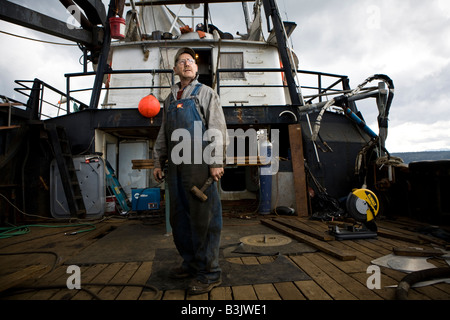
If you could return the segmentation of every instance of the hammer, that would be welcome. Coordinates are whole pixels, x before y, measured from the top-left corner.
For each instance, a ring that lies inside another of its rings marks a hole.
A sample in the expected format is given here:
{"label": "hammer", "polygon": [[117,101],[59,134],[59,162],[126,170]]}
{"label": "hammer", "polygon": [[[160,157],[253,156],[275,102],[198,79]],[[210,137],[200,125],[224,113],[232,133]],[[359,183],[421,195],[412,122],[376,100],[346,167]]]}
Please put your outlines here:
{"label": "hammer", "polygon": [[198,198],[203,202],[205,202],[208,198],[204,193],[204,192],[213,182],[214,181],[212,177],[209,177],[205,182],[203,186],[199,189],[195,186],[194,185],[191,189],[191,193]]}

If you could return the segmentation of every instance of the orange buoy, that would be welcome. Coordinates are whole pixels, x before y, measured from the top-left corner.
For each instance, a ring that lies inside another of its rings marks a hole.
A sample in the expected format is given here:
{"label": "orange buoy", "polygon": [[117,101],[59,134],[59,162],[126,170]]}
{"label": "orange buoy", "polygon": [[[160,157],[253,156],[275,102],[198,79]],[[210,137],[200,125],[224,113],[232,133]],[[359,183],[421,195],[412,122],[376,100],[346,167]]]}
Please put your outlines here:
{"label": "orange buoy", "polygon": [[160,107],[160,102],[158,100],[154,95],[150,94],[141,99],[138,106],[138,110],[142,116],[149,118],[153,118],[154,117],[159,113],[161,106]]}

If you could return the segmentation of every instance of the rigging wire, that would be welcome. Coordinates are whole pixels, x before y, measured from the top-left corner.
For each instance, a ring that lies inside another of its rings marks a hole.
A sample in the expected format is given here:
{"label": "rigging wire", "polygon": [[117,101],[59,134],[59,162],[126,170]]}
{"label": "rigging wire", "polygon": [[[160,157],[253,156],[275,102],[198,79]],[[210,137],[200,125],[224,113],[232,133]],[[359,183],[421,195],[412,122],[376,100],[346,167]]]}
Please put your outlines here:
{"label": "rigging wire", "polygon": [[19,35],[15,34],[0,30],[0,33],[6,34],[7,35],[12,36],[23,39],[39,42],[49,44],[67,46],[78,46],[78,44],[62,43],[55,42],[36,39]]}
{"label": "rigging wire", "polygon": [[[287,48],[287,50],[289,54],[289,58],[291,63],[294,67],[295,79],[297,83],[296,82],[297,93],[300,99],[301,105],[305,105],[304,97],[303,97],[301,85],[297,69],[293,55],[293,47],[292,38],[291,40],[291,44],[289,44],[289,39],[284,23],[281,23],[282,28],[284,36],[286,40]],[[320,159],[316,142],[313,139],[313,147],[317,162],[320,166],[321,162]],[[306,118],[309,130],[312,135],[314,133],[313,132],[310,119],[308,114],[306,114]]]}

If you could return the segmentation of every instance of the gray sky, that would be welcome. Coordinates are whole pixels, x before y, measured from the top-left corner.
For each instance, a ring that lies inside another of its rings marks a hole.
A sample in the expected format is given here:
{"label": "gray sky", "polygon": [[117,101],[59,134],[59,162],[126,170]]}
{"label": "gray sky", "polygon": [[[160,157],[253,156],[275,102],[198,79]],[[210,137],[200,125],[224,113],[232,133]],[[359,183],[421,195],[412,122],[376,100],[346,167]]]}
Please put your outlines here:
{"label": "gray sky", "polygon": [[[395,97],[391,108],[387,146],[389,152],[395,152],[450,149],[450,34],[450,0],[381,0],[377,1],[329,0],[277,0],[278,6],[284,20],[295,21],[298,25],[292,36],[293,47],[300,60],[299,68],[349,76],[351,86],[355,87],[373,74],[385,74],[392,78],[396,87]],[[21,100],[25,98],[13,91],[16,79],[30,80],[38,78],[60,89],[65,90],[64,73],[81,72],[82,68],[79,62],[81,51],[75,46],[70,47],[53,45],[15,38],[4,34],[0,34],[0,44],[2,48],[0,63],[0,94]],[[235,34],[237,30],[245,34],[241,4],[234,3],[229,10],[222,4],[210,5],[213,21],[220,29]],[[58,0],[13,0],[66,22],[70,17]],[[66,41],[1,21],[0,30],[32,38],[61,42]],[[358,105],[370,127],[377,133],[376,117],[378,112],[374,100]]]}
{"label": "gray sky", "polygon": [[[387,146],[389,151],[413,151],[450,148],[450,110],[448,104],[450,97],[450,1],[442,0],[393,0],[369,1],[333,0],[305,1],[286,0],[278,2],[280,11],[293,21],[297,21],[298,27],[293,36],[294,47],[300,58],[300,68],[316,70],[348,75],[353,88],[370,76],[379,73],[386,74],[393,79],[396,90],[393,104],[391,108]],[[377,113],[376,103],[372,102],[358,105],[370,127],[377,133],[376,117]]]}

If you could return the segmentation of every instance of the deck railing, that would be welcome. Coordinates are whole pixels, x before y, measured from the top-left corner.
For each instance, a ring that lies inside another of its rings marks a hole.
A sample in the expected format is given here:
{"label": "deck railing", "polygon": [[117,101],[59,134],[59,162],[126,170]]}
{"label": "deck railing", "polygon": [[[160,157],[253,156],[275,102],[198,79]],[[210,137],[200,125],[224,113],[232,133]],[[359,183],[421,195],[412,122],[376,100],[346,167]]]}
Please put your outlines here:
{"label": "deck railing", "polygon": [[[322,102],[325,96],[340,94],[349,90],[348,77],[346,76],[328,73],[317,72],[315,71],[297,70],[298,77],[305,76],[316,76],[317,85],[300,85],[301,90],[316,92],[309,95],[303,96],[306,104],[317,102]],[[259,72],[280,73],[285,71],[281,68],[227,68],[225,69],[218,69],[216,78],[217,84],[217,91],[220,96],[220,88],[240,88],[244,87],[249,88],[267,88],[288,87],[284,84],[276,85],[256,84],[252,85],[245,84],[245,85],[232,84],[225,85],[221,84],[220,75],[222,73],[238,73]],[[323,87],[325,82],[324,78],[336,80],[325,87]],[[340,88],[337,86],[341,85]]]}
{"label": "deck railing", "polygon": [[[299,70],[296,72],[301,76],[312,76],[316,77],[315,84],[301,86],[301,90],[315,92],[304,96],[305,103],[321,102],[325,96],[342,93],[350,89],[348,83],[348,77],[341,75],[311,71]],[[240,85],[236,84],[223,84],[220,80],[220,74],[227,73],[236,73],[261,72],[280,73],[285,70],[281,68],[230,68],[226,69],[217,69],[216,81],[217,93],[220,95],[221,88],[237,88],[241,87],[252,88],[265,88],[288,87],[284,84],[275,85],[261,84],[244,84]],[[105,74],[151,74],[156,75],[167,74],[171,74],[172,85],[176,79],[172,69],[139,69],[137,70],[113,70],[105,72]],[[67,97],[77,92],[92,90],[92,88],[76,89],[71,89],[71,78],[83,76],[93,76],[96,72],[85,72],[83,73],[70,73],[65,75],[67,81],[66,86]],[[111,87],[101,89],[103,90],[111,90],[156,89],[167,89],[171,86],[125,86],[123,87]],[[324,84],[329,82],[324,79],[330,80],[331,78],[333,82],[325,87]]]}
{"label": "deck railing", "polygon": [[[60,116],[71,112],[70,111],[68,100],[66,103],[67,94],[63,92],[39,79],[32,80],[15,80],[15,83],[21,86],[13,89],[17,92],[29,98],[28,99],[27,108],[38,108],[34,111],[38,120],[43,120]],[[78,107],[87,107],[84,103],[74,98],[68,99],[78,104]]]}
{"label": "deck railing", "polygon": [[[39,119],[46,119],[63,115],[89,107],[87,104],[73,97],[73,94],[92,90],[92,88],[81,88],[73,89],[71,80],[78,77],[95,76],[96,72],[82,72],[80,73],[71,73],[65,74],[66,80],[66,92],[61,91],[38,79],[32,80],[18,80],[14,81],[21,87],[14,89],[18,92],[26,96],[30,99],[31,96],[38,98],[38,114]],[[347,76],[312,71],[298,70],[299,77],[306,77],[311,76],[315,79],[311,85],[301,85],[301,91],[311,93],[303,96],[305,104],[321,102],[325,98],[331,95],[339,94],[350,90]],[[220,81],[220,74],[238,72],[244,73],[251,72],[261,72],[280,73],[284,71],[282,68],[238,68],[234,69],[218,69],[216,76],[216,85],[219,96],[222,88],[274,88],[279,87],[283,88],[288,87],[284,84],[225,84]],[[172,85],[175,81],[175,77],[172,69],[139,69],[137,70],[110,70],[105,73],[106,75],[123,74],[150,74],[157,75],[170,74],[170,81]],[[134,86],[106,87],[101,89],[105,90],[168,89],[170,85]]]}
{"label": "deck railing", "polygon": [[[110,70],[105,72],[105,75],[124,74],[151,74],[154,76],[164,74],[171,74],[171,83],[174,84],[174,77],[173,70],[169,69],[136,69],[132,70]],[[65,74],[66,80],[66,96],[70,97],[72,93],[75,93],[92,90],[92,88],[88,88],[76,89],[75,90],[71,89],[71,79],[76,77],[89,76],[95,76],[96,72],[83,72],[81,73],[71,73]],[[148,89],[161,89],[170,88],[170,86],[157,86],[154,85],[150,86],[132,86],[110,87],[106,87],[102,88],[102,90],[125,90]]]}

